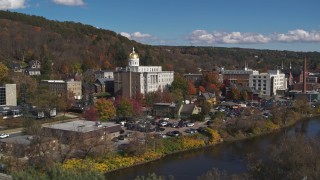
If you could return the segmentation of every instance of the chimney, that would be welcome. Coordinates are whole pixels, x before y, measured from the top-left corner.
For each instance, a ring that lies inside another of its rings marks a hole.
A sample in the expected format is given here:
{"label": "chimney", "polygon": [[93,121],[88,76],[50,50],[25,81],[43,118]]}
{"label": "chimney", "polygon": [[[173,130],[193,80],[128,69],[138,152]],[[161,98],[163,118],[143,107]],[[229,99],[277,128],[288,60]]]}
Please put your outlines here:
{"label": "chimney", "polygon": [[305,95],[306,91],[306,56],[304,60],[303,73],[303,89],[302,93],[304,93]]}

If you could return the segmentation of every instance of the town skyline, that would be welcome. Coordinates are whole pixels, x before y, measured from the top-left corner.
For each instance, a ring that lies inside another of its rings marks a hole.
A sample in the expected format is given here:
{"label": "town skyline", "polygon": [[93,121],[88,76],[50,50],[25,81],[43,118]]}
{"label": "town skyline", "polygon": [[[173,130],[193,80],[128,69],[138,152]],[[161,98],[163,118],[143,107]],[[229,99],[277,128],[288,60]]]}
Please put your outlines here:
{"label": "town skyline", "polygon": [[320,23],[316,20],[320,15],[316,8],[319,7],[320,3],[313,0],[308,0],[304,2],[297,0],[289,1],[285,0],[280,2],[273,0],[266,2],[260,2],[249,0],[239,2],[231,0],[225,1],[211,1],[205,0],[198,2],[189,0],[185,1],[155,1],[151,2],[143,0],[141,1],[98,1],[94,2],[85,0],[49,0],[45,1],[33,0],[21,0],[17,1],[9,0],[5,0],[0,3],[0,9],[40,16],[44,17],[51,20],[80,22],[81,23],[91,25],[99,28],[111,30],[128,38],[145,44],[156,45],[189,46],[236,47],[245,48],[281,50],[306,51],[320,51],[319,47],[320,39]]}

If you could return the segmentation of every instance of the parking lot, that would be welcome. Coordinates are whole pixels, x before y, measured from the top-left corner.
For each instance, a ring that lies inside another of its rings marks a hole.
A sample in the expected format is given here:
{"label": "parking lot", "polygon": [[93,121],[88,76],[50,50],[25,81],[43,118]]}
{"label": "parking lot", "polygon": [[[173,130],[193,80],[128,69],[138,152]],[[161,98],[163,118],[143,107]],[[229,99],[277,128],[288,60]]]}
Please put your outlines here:
{"label": "parking lot", "polygon": [[128,138],[129,140],[131,136],[132,137],[143,139],[147,134],[149,135],[153,135],[156,137],[169,137],[168,134],[172,136],[179,136],[177,135],[170,134],[170,133],[179,131],[179,135],[186,135],[198,132],[195,130],[201,127],[206,127],[206,122],[196,122],[182,121],[173,119],[165,118],[160,118],[155,120],[154,119],[144,120],[132,122],[121,122],[124,131],[123,135],[125,138],[124,140],[120,140],[115,143],[118,144],[128,143]]}

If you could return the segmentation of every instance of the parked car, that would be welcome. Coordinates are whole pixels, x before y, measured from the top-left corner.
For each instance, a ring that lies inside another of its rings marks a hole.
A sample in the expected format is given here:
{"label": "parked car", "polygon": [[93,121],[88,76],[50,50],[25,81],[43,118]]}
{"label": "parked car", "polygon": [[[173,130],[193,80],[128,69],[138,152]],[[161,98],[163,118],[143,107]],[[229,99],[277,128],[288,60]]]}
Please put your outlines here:
{"label": "parked car", "polygon": [[171,124],[172,129],[173,128],[177,128],[178,127],[178,123],[176,122],[172,123]]}
{"label": "parked car", "polygon": [[178,127],[181,128],[182,127],[186,127],[187,125],[187,123],[185,121],[181,120],[178,122]]}
{"label": "parked car", "polygon": [[156,127],[155,130],[156,132],[160,132],[165,130],[165,128],[160,127]]}
{"label": "parked car", "polygon": [[164,120],[160,120],[159,123],[159,125],[164,126],[166,126],[168,123],[168,121]]}
{"label": "parked car", "polygon": [[3,138],[1,139],[9,137],[9,134],[0,134],[0,138]]}
{"label": "parked car", "polygon": [[185,132],[192,134],[199,132],[195,129],[191,128],[187,129]]}
{"label": "parked car", "polygon": [[155,137],[163,138],[167,138],[167,135],[162,133],[157,133],[159,134],[155,134]]}
{"label": "parked car", "polygon": [[121,135],[119,136],[118,137],[119,140],[124,140],[125,136],[124,138],[124,135]]}
{"label": "parked car", "polygon": [[194,126],[194,123],[190,122],[186,124],[187,127],[191,127]]}
{"label": "parked car", "polygon": [[171,132],[167,132],[168,137],[169,136],[176,137],[182,135],[182,133],[178,131],[169,131]]}

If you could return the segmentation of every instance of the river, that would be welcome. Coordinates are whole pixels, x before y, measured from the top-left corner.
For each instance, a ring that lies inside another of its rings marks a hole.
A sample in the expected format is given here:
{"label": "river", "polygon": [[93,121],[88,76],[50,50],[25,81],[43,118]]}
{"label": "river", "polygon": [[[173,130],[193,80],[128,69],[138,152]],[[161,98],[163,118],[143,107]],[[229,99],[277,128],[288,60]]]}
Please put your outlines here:
{"label": "river", "polygon": [[194,150],[173,154],[156,161],[137,166],[119,170],[106,174],[107,179],[118,180],[134,179],[137,176],[145,175],[149,173],[154,173],[165,176],[172,175],[175,180],[186,179],[197,179],[197,177],[205,173],[213,168],[217,168],[225,171],[229,174],[233,174],[242,173],[247,171],[247,155],[250,153],[254,153],[263,158],[269,147],[279,141],[284,134],[285,133],[292,135],[297,131],[305,133],[309,137],[320,134],[320,119],[311,119],[311,120],[300,122],[294,126],[280,132],[245,140],[225,143],[210,147]]}

